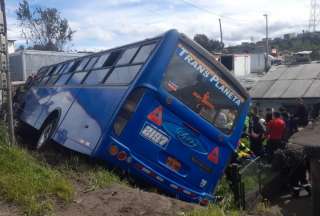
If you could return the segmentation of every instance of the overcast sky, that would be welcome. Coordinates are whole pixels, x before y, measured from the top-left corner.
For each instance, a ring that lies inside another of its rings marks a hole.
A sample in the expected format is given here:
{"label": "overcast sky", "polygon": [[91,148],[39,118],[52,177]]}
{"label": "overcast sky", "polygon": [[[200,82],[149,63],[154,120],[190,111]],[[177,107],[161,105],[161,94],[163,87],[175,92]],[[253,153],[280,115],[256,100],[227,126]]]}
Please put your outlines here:
{"label": "overcast sky", "polygon": [[[300,32],[304,29],[307,29],[310,9],[310,0],[28,0],[32,6],[51,7],[55,7],[61,12],[62,16],[68,19],[73,30],[76,30],[72,43],[68,45],[67,49],[72,50],[101,50],[158,35],[169,29],[175,28],[191,37],[198,33],[203,33],[207,35],[211,38],[219,39],[220,36],[218,19],[221,18],[225,44],[232,45],[240,43],[244,41],[257,41],[264,37],[265,31],[265,21],[263,14],[267,13],[269,15],[270,35],[272,37],[280,36],[285,33]],[[7,0],[7,14],[9,35],[9,39],[15,39],[19,45],[24,42],[21,37],[15,13],[20,0]]]}

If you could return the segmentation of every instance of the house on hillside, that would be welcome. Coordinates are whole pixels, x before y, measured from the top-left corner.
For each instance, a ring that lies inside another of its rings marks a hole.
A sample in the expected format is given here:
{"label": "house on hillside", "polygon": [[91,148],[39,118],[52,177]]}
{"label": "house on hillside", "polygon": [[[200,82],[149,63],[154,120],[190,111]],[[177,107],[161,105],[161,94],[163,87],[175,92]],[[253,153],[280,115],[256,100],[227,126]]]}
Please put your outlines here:
{"label": "house on hillside", "polygon": [[320,63],[312,62],[310,64],[290,65],[283,65],[279,66],[274,70],[268,73],[259,80],[254,87],[250,90],[250,94],[253,100],[253,104],[259,107],[263,111],[267,108],[273,108],[277,109],[282,106],[286,107],[289,111],[294,109],[297,102],[297,99],[302,98],[309,109],[311,110],[320,105]]}

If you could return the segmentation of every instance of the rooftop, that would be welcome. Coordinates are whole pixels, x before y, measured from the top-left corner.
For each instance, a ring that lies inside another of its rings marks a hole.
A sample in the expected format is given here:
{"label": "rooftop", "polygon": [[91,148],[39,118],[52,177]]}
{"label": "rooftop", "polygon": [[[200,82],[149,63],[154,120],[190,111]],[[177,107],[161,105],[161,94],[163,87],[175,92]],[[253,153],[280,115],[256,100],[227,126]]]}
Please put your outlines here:
{"label": "rooftop", "polygon": [[277,67],[272,71],[271,71],[261,78],[256,84],[250,91],[250,95],[251,95],[253,99],[283,99],[306,98],[320,98],[320,63],[316,62],[313,62],[309,64],[291,65],[282,65]]}

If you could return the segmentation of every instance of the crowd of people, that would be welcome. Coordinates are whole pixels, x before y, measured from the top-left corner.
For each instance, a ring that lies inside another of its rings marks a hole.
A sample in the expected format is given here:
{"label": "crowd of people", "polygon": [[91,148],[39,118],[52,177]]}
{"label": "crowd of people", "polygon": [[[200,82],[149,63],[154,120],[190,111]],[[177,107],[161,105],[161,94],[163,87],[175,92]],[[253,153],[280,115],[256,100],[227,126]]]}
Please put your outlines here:
{"label": "crowd of people", "polygon": [[266,108],[264,116],[260,115],[257,107],[252,107],[247,124],[245,128],[245,133],[248,137],[250,142],[250,148],[255,156],[264,156],[270,161],[272,160],[274,153],[277,149],[284,149],[286,145],[288,140],[292,134],[298,131],[298,128],[306,126],[308,123],[308,118],[309,114],[307,109],[304,104],[302,99],[298,99],[295,111],[292,113],[288,112],[284,107],[280,107],[277,111],[271,108]]}

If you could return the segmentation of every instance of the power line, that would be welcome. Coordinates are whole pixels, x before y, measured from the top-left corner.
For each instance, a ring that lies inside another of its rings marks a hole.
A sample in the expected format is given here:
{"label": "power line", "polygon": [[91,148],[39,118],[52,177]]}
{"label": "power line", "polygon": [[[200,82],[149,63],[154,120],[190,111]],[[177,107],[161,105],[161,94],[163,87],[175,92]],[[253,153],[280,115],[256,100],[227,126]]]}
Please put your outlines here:
{"label": "power line", "polygon": [[236,18],[232,18],[234,17],[218,14],[207,9],[194,4],[192,2],[185,0],[179,0],[190,6],[199,10],[203,11],[207,13],[215,16],[219,18],[222,18],[231,20],[235,22],[242,23],[248,23],[251,21],[247,20],[244,20]]}

